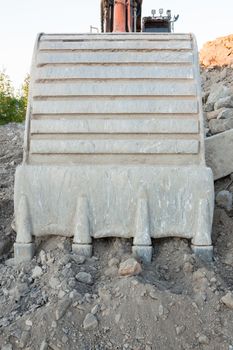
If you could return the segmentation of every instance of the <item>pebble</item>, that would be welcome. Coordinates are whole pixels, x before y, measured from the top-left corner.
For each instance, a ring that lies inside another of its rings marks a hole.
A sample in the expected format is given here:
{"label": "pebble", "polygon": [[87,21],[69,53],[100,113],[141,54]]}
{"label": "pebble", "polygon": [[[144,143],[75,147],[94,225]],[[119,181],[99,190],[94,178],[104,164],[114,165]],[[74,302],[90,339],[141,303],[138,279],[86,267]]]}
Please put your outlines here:
{"label": "pebble", "polygon": [[207,336],[205,335],[200,335],[198,338],[198,342],[203,345],[208,345],[209,344],[209,340]]}
{"label": "pebble", "polygon": [[100,308],[99,304],[97,304],[92,308],[91,313],[94,315],[98,313],[96,312],[98,312]]}
{"label": "pebble", "polygon": [[216,203],[221,207],[229,211],[232,209],[233,197],[232,193],[226,190],[221,190],[223,191],[218,192],[216,196]]}
{"label": "pebble", "polygon": [[79,265],[84,264],[85,260],[86,262],[86,257],[82,255],[77,255],[73,254],[75,255],[71,255],[71,257],[74,262]]}
{"label": "pebble", "polygon": [[67,343],[69,339],[68,338],[65,334],[62,338],[62,343],[65,344]]}
{"label": "pebble", "polygon": [[233,296],[231,292],[228,292],[226,295],[221,298],[222,303],[228,307],[228,308],[233,309]]}
{"label": "pebble", "polygon": [[60,290],[58,294],[58,298],[61,299],[63,299],[66,294],[63,290]]}
{"label": "pebble", "polygon": [[140,274],[142,271],[141,265],[140,264],[137,260],[133,258],[130,258],[120,264],[119,268],[118,273],[120,276],[131,276]]}
{"label": "pebble", "polygon": [[57,328],[57,323],[54,319],[54,321],[52,321],[51,327],[53,328]]}
{"label": "pebble", "polygon": [[71,304],[72,303],[72,299],[68,298],[70,297],[65,297],[64,299],[59,302],[56,310],[55,311],[55,316],[56,320],[60,320],[64,315]]}
{"label": "pebble", "polygon": [[40,346],[40,350],[48,350],[48,343],[44,340],[43,340]]}
{"label": "pebble", "polygon": [[118,324],[121,318],[121,314],[116,314],[115,318],[115,322]]}
{"label": "pebble", "polygon": [[41,250],[39,254],[40,261],[42,265],[46,265],[47,259],[46,258],[46,254],[44,250]]}
{"label": "pebble", "polygon": [[150,290],[149,295],[152,299],[157,300],[158,298],[158,296],[156,292],[155,291],[151,291]]}
{"label": "pebble", "polygon": [[84,283],[88,284],[92,284],[93,282],[93,281],[92,277],[90,273],[83,272],[79,272],[75,277],[78,281]]}
{"label": "pebble", "polygon": [[13,348],[11,344],[10,343],[3,345],[1,348],[1,350],[13,350]]}
{"label": "pebble", "polygon": [[51,277],[49,280],[49,284],[52,289],[59,289],[60,285],[60,283],[59,279],[55,277]]}
{"label": "pebble", "polygon": [[162,304],[159,305],[159,311],[158,309],[159,316],[162,316],[164,313],[164,309]]}
{"label": "pebble", "polygon": [[98,325],[98,323],[97,319],[92,313],[88,313],[85,318],[83,322],[83,326],[85,330],[91,330],[95,329]]}
{"label": "pebble", "polygon": [[174,329],[176,330],[176,334],[179,336],[180,335],[185,331],[186,328],[183,324],[182,326],[178,326]]}
{"label": "pebble", "polygon": [[32,327],[33,324],[31,320],[27,319],[29,320],[26,320],[25,324],[30,327]]}
{"label": "pebble", "polygon": [[41,277],[43,275],[43,271],[41,267],[37,265],[32,271],[32,278],[35,278],[33,279]]}

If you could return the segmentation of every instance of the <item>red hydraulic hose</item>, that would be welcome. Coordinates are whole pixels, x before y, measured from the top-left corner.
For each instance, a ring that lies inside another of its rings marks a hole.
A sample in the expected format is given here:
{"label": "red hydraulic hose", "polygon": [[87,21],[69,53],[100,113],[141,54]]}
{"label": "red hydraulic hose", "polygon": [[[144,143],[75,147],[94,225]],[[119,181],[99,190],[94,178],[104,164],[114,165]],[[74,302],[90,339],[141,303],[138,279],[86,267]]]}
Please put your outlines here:
{"label": "red hydraulic hose", "polygon": [[115,0],[114,3],[114,21],[113,32],[126,32],[126,0]]}

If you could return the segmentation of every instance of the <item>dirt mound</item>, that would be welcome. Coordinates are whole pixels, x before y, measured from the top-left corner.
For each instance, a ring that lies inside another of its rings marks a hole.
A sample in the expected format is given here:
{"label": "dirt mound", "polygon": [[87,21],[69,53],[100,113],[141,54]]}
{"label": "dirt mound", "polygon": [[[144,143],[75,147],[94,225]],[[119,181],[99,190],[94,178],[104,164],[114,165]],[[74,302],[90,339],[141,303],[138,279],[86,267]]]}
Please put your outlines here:
{"label": "dirt mound", "polygon": [[233,63],[233,35],[229,35],[227,36],[218,38],[212,41],[207,41],[209,42],[205,43],[200,52],[200,62],[204,67],[223,66],[231,66]]}

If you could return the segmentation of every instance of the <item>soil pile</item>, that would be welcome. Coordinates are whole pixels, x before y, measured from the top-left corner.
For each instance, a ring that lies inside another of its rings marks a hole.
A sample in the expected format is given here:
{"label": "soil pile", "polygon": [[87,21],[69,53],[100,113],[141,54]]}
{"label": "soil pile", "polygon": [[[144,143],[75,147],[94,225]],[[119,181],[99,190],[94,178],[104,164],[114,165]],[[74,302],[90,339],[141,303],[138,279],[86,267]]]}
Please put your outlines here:
{"label": "soil pile", "polygon": [[218,66],[222,67],[223,66],[229,66],[233,64],[233,35],[229,35],[227,36],[218,38],[212,41],[208,41],[207,44],[206,42],[200,52],[200,63],[205,67]]}

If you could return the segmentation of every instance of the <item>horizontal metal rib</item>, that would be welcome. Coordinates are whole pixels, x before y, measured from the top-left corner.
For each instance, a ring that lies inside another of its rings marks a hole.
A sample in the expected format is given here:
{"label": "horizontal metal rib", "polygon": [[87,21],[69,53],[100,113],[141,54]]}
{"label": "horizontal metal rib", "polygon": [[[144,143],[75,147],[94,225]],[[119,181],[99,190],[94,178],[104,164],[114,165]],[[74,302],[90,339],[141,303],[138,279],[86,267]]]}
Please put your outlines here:
{"label": "horizontal metal rib", "polygon": [[163,120],[153,119],[145,119],[141,120],[135,119],[129,119],[123,120],[113,119],[91,120],[85,119],[87,120],[33,120],[31,123],[31,134],[54,134],[93,133],[146,133],[150,134],[157,133],[164,133],[168,134],[173,133],[185,133],[196,134],[199,130],[199,122],[196,120],[171,120],[167,119]]}
{"label": "horizontal metal rib", "polygon": [[40,41],[53,41],[51,40],[60,41],[84,41],[92,40],[90,41],[103,40],[113,41],[122,40],[128,40],[126,41],[135,40],[150,40],[154,41],[165,40],[171,41],[176,40],[191,40],[191,34],[171,34],[166,33],[162,34],[154,33],[153,34],[147,33],[142,33],[138,34],[134,33],[110,33],[112,34],[105,33],[97,34],[87,33],[79,34],[73,33],[75,34],[43,34],[40,39]]}
{"label": "horizontal metal rib", "polygon": [[182,98],[176,99],[168,98],[157,98],[159,99],[143,97],[139,98],[110,98],[88,98],[85,97],[73,99],[61,100],[34,101],[32,113],[37,114],[78,113],[143,113],[198,113],[198,104],[196,99],[188,98]]}
{"label": "horizontal metal rib", "polygon": [[101,66],[85,64],[86,65],[68,65],[56,67],[56,66],[37,67],[35,74],[35,80],[53,80],[60,79],[94,79],[92,80],[101,79],[193,79],[194,77],[193,67],[190,65],[185,65],[180,66],[176,65],[161,65],[153,64],[149,66],[141,64],[131,65],[124,64],[116,65],[99,65]]}
{"label": "horizontal metal rib", "polygon": [[32,140],[30,148],[31,153],[44,154],[73,154],[71,153],[80,154],[135,154],[139,153],[152,154],[197,154],[199,150],[199,141],[195,140],[119,140],[114,140],[108,139],[110,140]]}
{"label": "horizontal metal rib", "polygon": [[49,41],[42,41],[39,47],[40,50],[85,50],[137,50],[182,50],[191,50],[191,41],[148,41],[141,40],[143,41],[136,40],[128,42],[129,41],[119,41],[115,42],[102,39],[98,41],[86,41],[82,42],[78,41],[71,42],[57,41],[59,42]]}
{"label": "horizontal metal rib", "polygon": [[128,80],[123,82],[119,80],[115,81],[90,81],[92,80],[84,82],[71,82],[67,83],[63,82],[55,83],[37,83],[34,85],[33,94],[34,97],[59,96],[118,96],[145,96],[149,95],[152,96],[161,95],[194,96],[196,93],[196,87],[195,83],[190,81],[158,80],[145,80],[143,83],[139,80]]}
{"label": "horizontal metal rib", "polygon": [[80,52],[68,53],[70,52],[56,53],[47,53],[39,52],[37,58],[37,65],[41,66],[45,64],[76,63],[96,63],[100,64],[111,63],[163,63],[191,63],[193,58],[192,52],[167,51],[149,52],[142,52],[140,51],[136,53],[128,51],[124,52],[121,51],[117,52],[98,52],[98,51],[93,54],[93,52],[84,52],[80,50]]}

